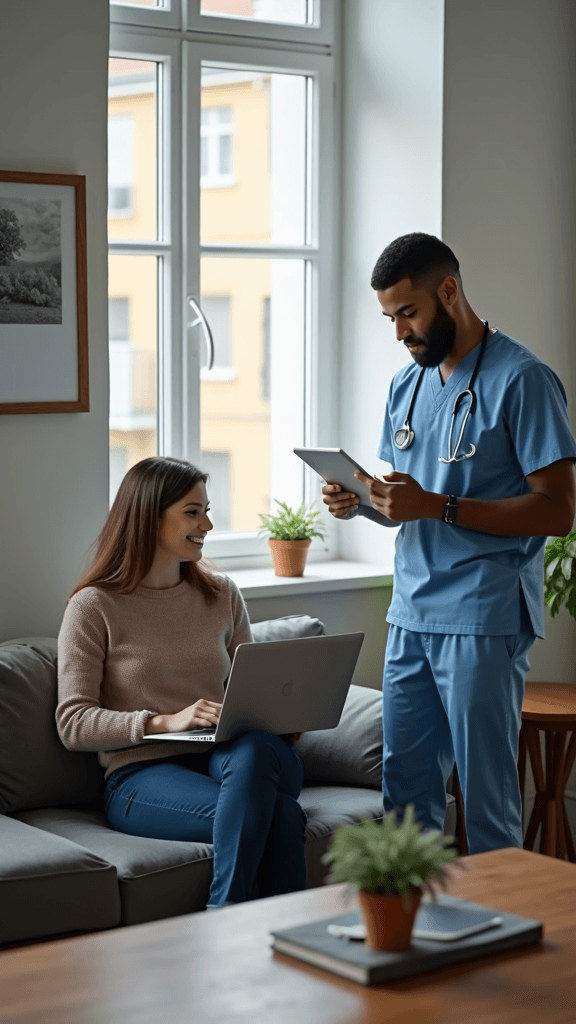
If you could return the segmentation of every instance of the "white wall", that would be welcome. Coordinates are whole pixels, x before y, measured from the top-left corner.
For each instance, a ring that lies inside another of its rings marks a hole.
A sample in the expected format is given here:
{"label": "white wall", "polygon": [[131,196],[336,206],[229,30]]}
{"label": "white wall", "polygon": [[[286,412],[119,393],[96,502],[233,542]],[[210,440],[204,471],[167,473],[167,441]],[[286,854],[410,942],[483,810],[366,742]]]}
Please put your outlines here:
{"label": "white wall", "polygon": [[[576,367],[574,282],[576,269],[574,160],[576,75],[574,43],[576,36],[576,5],[569,0],[446,0],[442,235],[459,257],[466,294],[478,313],[528,346],[560,375],[567,391],[572,427],[576,430]],[[547,640],[537,641],[532,650],[530,679],[575,682],[576,624],[564,610],[554,621],[546,612]]]}
{"label": "white wall", "polygon": [[88,301],[91,412],[82,414],[0,416],[0,640],[26,635],[56,635],[67,595],[81,571],[83,556],[100,526],[108,506],[108,406],[106,224],[106,167],[108,0],[19,0],[15,2],[2,1],[0,15],[0,167],[5,170],[69,173],[87,175]]}
{"label": "white wall", "polygon": [[[396,340],[393,325],[384,319],[369,280],[379,254],[394,237],[416,230],[441,234],[443,0],[344,0],[343,34],[342,215],[342,282],[340,427],[332,443],[349,451],[368,471],[379,472],[388,468],[376,457],[387,393],[393,374],[411,358]],[[381,563],[391,571],[396,530],[384,530],[365,521],[339,524],[342,556]]]}

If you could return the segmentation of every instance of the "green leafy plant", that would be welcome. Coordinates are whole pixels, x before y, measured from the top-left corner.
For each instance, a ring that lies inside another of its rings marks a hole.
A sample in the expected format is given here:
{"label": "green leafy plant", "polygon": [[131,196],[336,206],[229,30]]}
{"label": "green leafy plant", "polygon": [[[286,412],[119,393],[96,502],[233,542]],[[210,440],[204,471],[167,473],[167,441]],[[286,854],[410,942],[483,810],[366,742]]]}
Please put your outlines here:
{"label": "green leafy plant", "polygon": [[435,897],[432,881],[444,888],[450,876],[446,866],[449,862],[457,860],[458,854],[454,848],[445,848],[454,841],[439,831],[422,832],[420,825],[414,821],[414,805],[407,805],[402,823],[397,823],[396,812],[392,811],[384,816],[382,823],[366,820],[355,826],[345,826],[337,830],[330,849],[324,856],[324,862],[332,864],[330,882],[348,882],[351,887],[371,892],[408,896],[412,888],[421,887]]}
{"label": "green leafy plant", "polygon": [[556,617],[563,602],[569,614],[576,620],[576,531],[562,538],[556,537],[547,544],[544,554],[545,580],[545,603],[548,607],[552,617]]}
{"label": "green leafy plant", "polygon": [[285,503],[274,499],[282,511],[275,514],[259,514],[263,525],[260,535],[269,535],[272,539],[285,540],[303,540],[315,537],[323,538],[326,533],[325,527],[316,521],[320,515],[319,511],[311,512],[312,504],[306,509],[304,503],[295,511]]}

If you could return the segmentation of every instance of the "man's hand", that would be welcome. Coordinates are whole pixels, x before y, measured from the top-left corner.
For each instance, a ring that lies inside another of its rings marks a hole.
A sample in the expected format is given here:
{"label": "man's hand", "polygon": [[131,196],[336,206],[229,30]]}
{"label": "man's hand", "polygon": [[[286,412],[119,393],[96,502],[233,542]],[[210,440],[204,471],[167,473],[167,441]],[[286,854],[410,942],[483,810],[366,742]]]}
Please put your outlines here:
{"label": "man's hand", "polygon": [[357,509],[360,503],[360,499],[357,495],[347,492],[343,492],[341,486],[337,484],[326,484],[322,489],[322,494],[324,495],[323,502],[327,505],[330,512],[336,518],[345,519],[351,511]]}
{"label": "man's hand", "polygon": [[165,732],[177,733],[193,729],[213,727],[217,725],[221,710],[222,704],[202,699],[194,704],[172,715],[157,715],[148,719],[144,731],[146,735]]}
{"label": "man's hand", "polygon": [[408,474],[394,471],[385,475],[381,481],[357,472],[353,475],[369,488],[371,504],[378,512],[395,522],[403,522],[417,520],[424,518],[441,518],[442,510],[446,502],[446,497],[424,490],[418,482]]}

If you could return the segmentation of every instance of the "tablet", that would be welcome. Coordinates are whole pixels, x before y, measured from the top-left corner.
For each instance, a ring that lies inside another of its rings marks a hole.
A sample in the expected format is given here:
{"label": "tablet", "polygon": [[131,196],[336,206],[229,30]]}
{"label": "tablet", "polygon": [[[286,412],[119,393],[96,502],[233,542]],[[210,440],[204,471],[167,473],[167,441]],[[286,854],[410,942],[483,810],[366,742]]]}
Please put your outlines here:
{"label": "tablet", "polygon": [[355,478],[354,473],[358,471],[367,476],[371,476],[342,449],[334,448],[293,448],[295,453],[323,478],[326,483],[337,483],[346,491],[356,494],[360,497],[361,504],[370,505],[370,493],[368,488]]}

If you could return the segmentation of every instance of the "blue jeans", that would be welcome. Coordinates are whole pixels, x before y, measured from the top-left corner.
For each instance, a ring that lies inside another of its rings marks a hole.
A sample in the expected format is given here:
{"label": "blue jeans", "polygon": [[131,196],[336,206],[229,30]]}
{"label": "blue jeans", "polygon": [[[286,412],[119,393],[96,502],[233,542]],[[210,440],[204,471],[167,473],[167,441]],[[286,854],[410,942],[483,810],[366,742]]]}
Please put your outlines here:
{"label": "blue jeans", "polygon": [[415,816],[425,827],[442,830],[446,806],[446,782],[455,761],[464,803],[469,854],[511,846],[522,847],[521,803],[517,767],[518,745],[525,677],[529,667],[528,652],[534,640],[529,622],[518,635],[496,636],[418,633],[391,624],[387,643],[383,688],[383,786],[384,810],[402,809],[409,803],[415,804]]}
{"label": "blue jeans", "polygon": [[304,774],[302,759],[287,740],[263,731],[251,731],[231,741],[216,745],[205,753],[184,755],[152,762],[137,762],[115,770],[106,780],[105,809],[110,826],[120,832],[143,837],[209,843],[214,843],[213,877],[208,902],[209,908],[249,900],[256,881],[262,897],[305,889],[306,875],[304,850],[306,816],[298,801]]}

